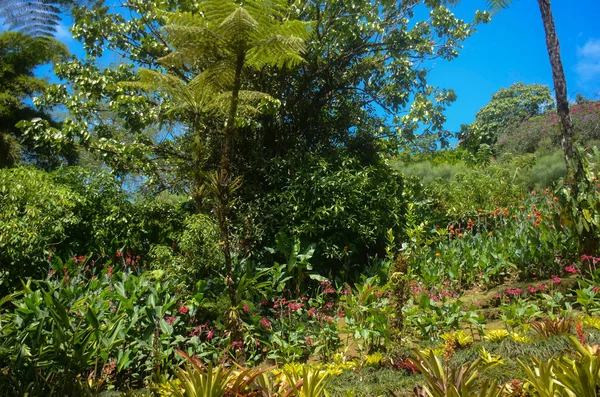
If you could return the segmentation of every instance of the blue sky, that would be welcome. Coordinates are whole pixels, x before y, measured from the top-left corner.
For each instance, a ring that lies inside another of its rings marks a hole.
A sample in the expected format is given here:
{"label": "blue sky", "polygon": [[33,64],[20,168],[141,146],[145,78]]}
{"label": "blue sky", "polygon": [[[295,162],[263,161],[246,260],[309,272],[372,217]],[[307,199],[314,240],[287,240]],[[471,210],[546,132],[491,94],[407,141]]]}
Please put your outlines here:
{"label": "blue sky", "polygon": [[[514,0],[510,6],[496,15],[490,23],[479,27],[477,32],[467,40],[458,58],[452,62],[438,61],[430,75],[430,84],[454,89],[459,97],[447,112],[446,128],[452,131],[458,131],[461,124],[473,122],[476,111],[489,102],[493,93],[499,89],[520,81],[527,84],[540,83],[553,87],[551,71],[546,47],[544,31],[537,0]],[[566,76],[569,98],[573,100],[578,93],[600,101],[600,0],[554,0],[551,4],[561,48],[561,53]],[[486,4],[485,0],[465,0],[454,11],[456,15],[469,21],[475,10]]]}
{"label": "blue sky", "polygon": [[[546,49],[544,31],[537,0],[514,0],[509,8],[502,11],[488,24],[480,26],[475,34],[467,40],[458,58],[450,62],[441,60],[434,63],[429,79],[432,85],[454,89],[459,99],[448,109],[446,128],[452,131],[458,131],[461,124],[472,122],[478,109],[488,103],[493,93],[499,89],[521,81],[527,84],[540,83],[553,87],[550,65]],[[571,100],[579,93],[590,98],[600,100],[600,0],[554,0],[552,7],[561,47],[561,52],[567,80],[568,93]],[[460,6],[453,9],[456,15],[469,22],[477,9],[485,9],[486,0],[463,0]],[[81,45],[74,40],[68,30],[70,20],[66,17],[57,31],[57,38],[67,43],[73,54],[82,55]],[[40,68],[39,72],[51,79],[49,68]],[[106,64],[116,59],[108,54]]]}

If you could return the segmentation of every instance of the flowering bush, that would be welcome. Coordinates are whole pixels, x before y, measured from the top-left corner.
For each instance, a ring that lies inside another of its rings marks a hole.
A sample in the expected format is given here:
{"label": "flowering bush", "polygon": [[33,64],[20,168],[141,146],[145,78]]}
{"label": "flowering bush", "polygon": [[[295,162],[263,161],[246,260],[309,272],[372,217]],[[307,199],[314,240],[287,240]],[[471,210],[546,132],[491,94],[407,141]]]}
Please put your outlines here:
{"label": "flowering bush", "polygon": [[389,329],[390,317],[394,315],[389,301],[390,295],[387,286],[381,287],[377,286],[378,279],[376,277],[368,279],[362,284],[356,284],[353,290],[347,287],[342,291],[343,293],[341,299],[346,327],[345,332],[352,336],[357,345],[359,350],[364,353],[369,354],[386,347],[390,340],[390,334]]}
{"label": "flowering bush", "polygon": [[[560,142],[561,136],[559,118],[556,112],[552,112],[539,116],[533,117],[528,120],[518,124],[507,130],[508,132],[498,140],[497,145],[499,151],[503,153],[509,152],[514,154],[525,153],[533,153],[539,149],[560,149]],[[593,102],[580,104],[571,107],[571,115],[577,135],[579,143],[586,144],[591,141],[600,139],[600,102]]]}
{"label": "flowering bush", "polygon": [[441,285],[446,279],[456,283],[459,288],[481,283],[486,285],[503,282],[507,279],[517,278],[545,277],[565,271],[571,273],[577,269],[569,266],[565,269],[565,263],[571,264],[577,251],[576,242],[569,228],[562,224],[559,215],[562,209],[559,199],[547,188],[543,193],[532,191],[525,199],[510,207],[498,208],[488,212],[480,210],[465,220],[449,224],[446,228],[439,227],[433,232],[428,247],[412,256],[411,268],[429,285]]}

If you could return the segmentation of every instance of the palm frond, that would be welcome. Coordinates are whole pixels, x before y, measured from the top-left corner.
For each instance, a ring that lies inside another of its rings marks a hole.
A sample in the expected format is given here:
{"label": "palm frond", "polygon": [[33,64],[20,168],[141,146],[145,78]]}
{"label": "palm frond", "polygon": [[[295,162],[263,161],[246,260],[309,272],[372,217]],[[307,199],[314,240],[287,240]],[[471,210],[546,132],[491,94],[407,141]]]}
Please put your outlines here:
{"label": "palm frond", "polygon": [[497,13],[504,9],[508,8],[510,4],[513,1],[509,0],[488,0],[487,3],[489,9],[492,14],[496,14]]}

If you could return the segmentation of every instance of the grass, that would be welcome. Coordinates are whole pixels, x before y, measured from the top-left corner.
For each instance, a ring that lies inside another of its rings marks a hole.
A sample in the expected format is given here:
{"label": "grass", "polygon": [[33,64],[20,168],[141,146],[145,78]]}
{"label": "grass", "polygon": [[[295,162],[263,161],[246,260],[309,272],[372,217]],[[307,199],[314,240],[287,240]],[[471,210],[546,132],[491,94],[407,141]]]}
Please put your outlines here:
{"label": "grass", "polygon": [[410,375],[402,370],[396,370],[389,368],[383,368],[377,369],[367,368],[357,371],[348,371],[333,379],[328,389],[332,396],[346,396],[352,392],[357,396],[365,397],[388,396],[392,395],[390,391],[397,395],[401,395],[404,393],[413,389],[415,385],[422,383],[422,375]]}

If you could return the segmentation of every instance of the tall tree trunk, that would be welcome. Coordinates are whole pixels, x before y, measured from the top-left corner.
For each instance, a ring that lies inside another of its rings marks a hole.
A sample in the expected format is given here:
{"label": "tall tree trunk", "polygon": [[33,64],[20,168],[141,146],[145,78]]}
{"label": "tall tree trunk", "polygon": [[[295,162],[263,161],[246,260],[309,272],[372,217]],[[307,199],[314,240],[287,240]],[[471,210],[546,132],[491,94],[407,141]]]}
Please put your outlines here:
{"label": "tall tree trunk", "polygon": [[231,204],[231,157],[235,141],[236,131],[235,120],[237,113],[239,102],[239,93],[241,86],[241,75],[245,59],[245,52],[240,52],[237,57],[236,64],[235,76],[232,90],[232,94],[224,141],[218,173],[218,189],[217,206],[216,210],[223,247],[226,271],[226,282],[232,306],[236,305],[236,298],[235,283],[233,279],[231,252],[231,232],[230,228]]}
{"label": "tall tree trunk", "polygon": [[572,167],[571,159],[577,161],[573,148],[574,132],[573,123],[570,114],[569,105],[567,97],[567,89],[565,76],[560,53],[560,46],[556,31],[550,4],[550,0],[538,0],[540,10],[545,30],[546,43],[552,71],[557,107],[557,112],[561,122],[562,139],[561,142],[567,169],[570,186],[576,189],[578,166]]}
{"label": "tall tree trunk", "polygon": [[[561,122],[562,140],[561,142],[567,169],[568,181],[571,197],[577,197],[579,192],[578,183],[582,176],[583,171],[581,161],[578,157],[573,148],[573,143],[575,136],[574,126],[571,118],[567,94],[566,80],[561,59],[559,41],[557,36],[550,4],[550,0],[538,0],[538,2],[544,26],[546,37],[546,43],[551,65],[557,105],[557,112]],[[592,226],[589,230],[583,229],[579,236],[579,244],[580,254],[591,255],[595,255],[597,251],[599,243],[599,238]]]}

